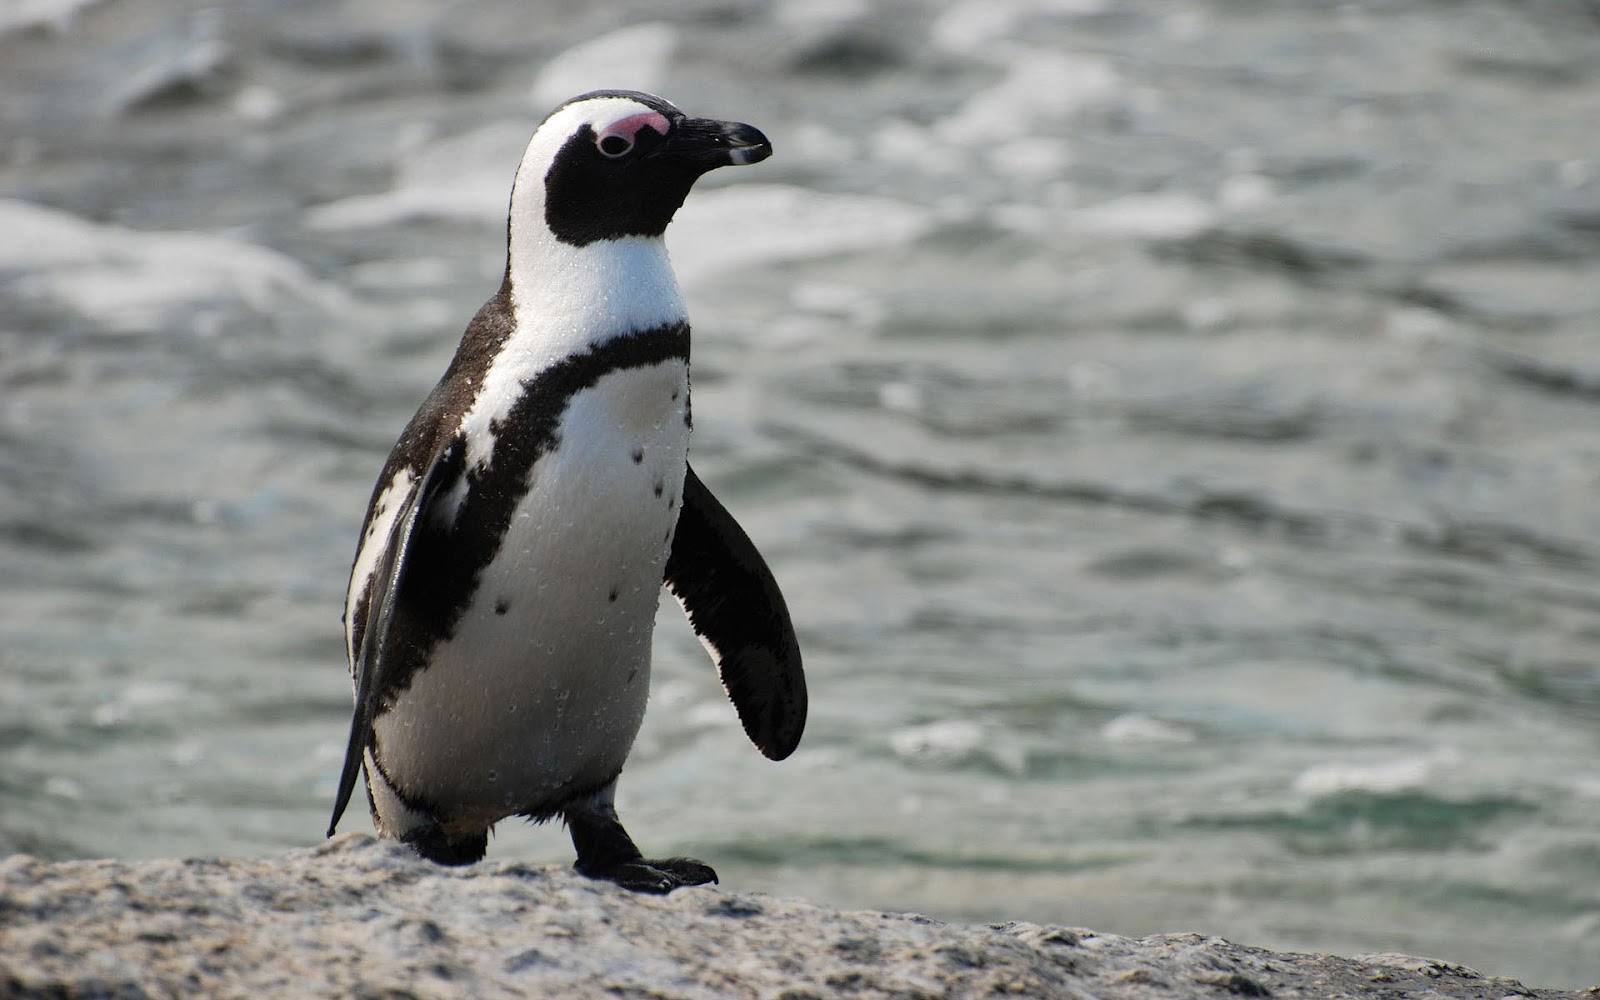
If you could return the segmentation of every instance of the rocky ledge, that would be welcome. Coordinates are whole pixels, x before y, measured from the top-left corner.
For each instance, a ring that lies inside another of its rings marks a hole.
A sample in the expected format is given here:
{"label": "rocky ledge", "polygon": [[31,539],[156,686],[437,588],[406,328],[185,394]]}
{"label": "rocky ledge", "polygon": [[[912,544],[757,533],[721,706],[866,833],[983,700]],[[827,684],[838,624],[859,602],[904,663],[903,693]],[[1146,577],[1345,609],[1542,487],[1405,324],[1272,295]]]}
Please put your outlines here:
{"label": "rocky ledge", "polygon": [[1264,951],[1192,934],[1135,938],[1022,923],[960,927],[913,915],[834,911],[803,902],[709,890],[682,890],[667,897],[645,897],[584,879],[565,869],[486,863],[458,870],[435,867],[391,843],[353,835],[270,859],[46,862],[20,855],[0,863],[0,997],[416,997],[909,998],[1004,996],[1083,998],[1373,997],[1572,998],[1600,995],[1529,990],[1512,980],[1485,977],[1458,965],[1396,955],[1348,958]]}

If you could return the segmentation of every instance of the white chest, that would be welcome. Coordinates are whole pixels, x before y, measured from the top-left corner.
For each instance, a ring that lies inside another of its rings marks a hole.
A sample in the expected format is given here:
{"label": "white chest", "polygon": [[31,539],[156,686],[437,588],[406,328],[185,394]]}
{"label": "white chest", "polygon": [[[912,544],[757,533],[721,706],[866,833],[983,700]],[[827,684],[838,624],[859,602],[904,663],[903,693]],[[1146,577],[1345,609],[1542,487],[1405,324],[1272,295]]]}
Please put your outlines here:
{"label": "white chest", "polygon": [[651,632],[687,464],[688,362],[677,359],[610,372],[569,399],[558,424],[558,444],[536,461],[498,553],[481,573],[474,599],[450,638],[437,645],[427,667],[377,726],[386,769],[405,786],[436,799],[475,804],[490,821],[558,795],[562,788],[598,784],[621,768],[642,720],[648,691]]}

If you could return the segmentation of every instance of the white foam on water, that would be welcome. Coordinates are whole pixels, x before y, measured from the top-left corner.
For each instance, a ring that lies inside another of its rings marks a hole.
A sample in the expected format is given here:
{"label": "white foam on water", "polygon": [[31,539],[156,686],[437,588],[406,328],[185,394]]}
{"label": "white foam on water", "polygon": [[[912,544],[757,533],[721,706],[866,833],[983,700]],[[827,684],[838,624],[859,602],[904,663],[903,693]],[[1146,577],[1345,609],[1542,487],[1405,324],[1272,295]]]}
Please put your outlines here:
{"label": "white foam on water", "polygon": [[946,761],[963,757],[980,747],[984,740],[984,730],[978,723],[963,719],[946,719],[918,725],[903,727],[892,732],[889,737],[890,747],[897,756],[908,759],[922,759]]}
{"label": "white foam on water", "polygon": [[1021,10],[1021,5],[1000,0],[970,0],[952,6],[938,16],[931,27],[930,36],[936,46],[950,51],[968,53],[1009,34]]}
{"label": "white foam on water", "polygon": [[321,231],[358,230],[424,219],[476,221],[502,226],[506,220],[512,183],[532,129],[526,121],[503,121],[460,135],[426,143],[404,155],[393,186],[389,191],[340,199],[308,210],[303,220],[309,228]]}
{"label": "white foam on water", "polygon": [[784,184],[740,184],[693,193],[666,234],[676,272],[686,285],[729,270],[904,244],[928,232],[936,222],[931,209],[890,198],[864,195],[827,194]]}
{"label": "white foam on water", "polygon": [[1009,739],[1004,732],[991,732],[978,722],[968,719],[952,718],[899,728],[889,734],[889,746],[897,757],[916,764],[946,766],[983,761],[1009,774],[1020,776],[1026,773],[1028,760],[1026,748],[1020,741]]}
{"label": "white foam on water", "polygon": [[1203,231],[1215,222],[1218,212],[1211,204],[1193,195],[1182,192],[1162,192],[1125,196],[1071,213],[1068,218],[1079,229],[1104,234],[1156,239],[1181,239]]}
{"label": "white foam on water", "polygon": [[45,793],[54,797],[74,801],[80,801],[85,796],[82,786],[71,779],[58,775],[47,778],[43,786]]}
{"label": "white foam on water", "polygon": [[108,74],[96,97],[99,113],[105,117],[115,117],[177,86],[187,84],[202,89],[217,84],[237,54],[226,33],[226,13],[219,7],[201,7],[181,19],[179,30],[166,34],[145,35],[124,57],[118,57],[116,71]]}
{"label": "white foam on water", "polygon": [[935,45],[949,51],[972,54],[979,54],[996,40],[1016,35],[1017,22],[1029,15],[1086,15],[1102,12],[1106,7],[1104,0],[969,0],[952,5],[934,20],[930,34]]}
{"label": "white foam on water", "polygon": [[928,151],[939,147],[939,140],[930,129],[901,118],[887,118],[874,128],[870,137],[870,151],[875,158],[916,167],[929,172],[938,171],[943,165],[943,172],[952,173],[959,172],[957,165],[949,164],[942,158],[929,158]]}
{"label": "white foam on water", "polygon": [[1226,298],[1213,296],[1198,298],[1184,302],[1181,308],[1181,316],[1186,326],[1193,330],[1211,330],[1220,328],[1236,318],[1236,307]]}
{"label": "white foam on water", "polygon": [[1312,766],[1299,774],[1293,782],[1293,790],[1300,795],[1321,797],[1353,792],[1388,794],[1422,788],[1431,782],[1439,770],[1455,763],[1460,758],[1453,750],[1445,749],[1422,755],[1364,764],[1329,763]]}
{"label": "white foam on water", "polygon": [[831,282],[799,281],[790,286],[789,301],[796,309],[809,312],[848,317],[857,315],[872,304],[872,295],[866,288]]}
{"label": "white foam on water", "polygon": [[1065,140],[1049,136],[1029,135],[1012,139],[996,146],[989,151],[988,158],[992,170],[1001,175],[1039,180],[1060,176],[1073,161],[1072,150]]}
{"label": "white foam on water", "polygon": [[724,700],[706,700],[692,705],[682,712],[680,718],[685,726],[694,729],[718,729],[733,728],[737,723],[737,715],[735,709]]}
{"label": "white foam on water", "polygon": [[267,122],[277,118],[287,109],[287,101],[281,92],[273,88],[258,84],[244,86],[231,101],[231,106],[234,113],[244,120],[254,122]]}
{"label": "white foam on water", "polygon": [[858,156],[860,144],[836,130],[816,122],[801,122],[793,125],[788,129],[783,142],[782,155],[787,162],[806,161],[832,165],[853,160]]}
{"label": "white foam on water", "polygon": [[70,29],[77,15],[83,10],[99,2],[99,0],[0,0],[0,35],[39,28],[46,28],[57,31],[65,31]]}
{"label": "white foam on water", "polygon": [[29,271],[82,263],[100,254],[103,246],[99,233],[102,227],[67,213],[20,200],[0,199],[0,272]]}
{"label": "white foam on water", "polygon": [[0,199],[0,272],[18,273],[14,286],[20,293],[53,300],[112,329],[127,330],[154,326],[172,308],[212,301],[239,301],[252,310],[267,312],[289,298],[332,309],[349,307],[341,292],[316,280],[288,255],[232,237],[192,232],[148,232],[94,223],[61,211],[18,200]]}
{"label": "white foam on water", "polygon": [[153,60],[149,65],[138,68],[116,84],[102,103],[102,112],[108,116],[119,114],[179,83],[187,82],[199,85],[218,77],[235,53],[233,48],[220,39],[199,38]]}
{"label": "white foam on water", "polygon": [[595,89],[628,89],[656,93],[664,86],[677,43],[677,32],[672,26],[659,22],[647,22],[629,26],[580,44],[555,56],[539,71],[531,90],[530,99],[541,114],[578,95]]}
{"label": "white foam on water", "polygon": [[1135,713],[1129,713],[1111,719],[1101,727],[1100,734],[1102,739],[1109,743],[1120,744],[1168,744],[1193,742],[1196,736],[1190,728]]}
{"label": "white foam on water", "polygon": [[954,114],[937,125],[938,136],[951,144],[976,148],[989,148],[999,141],[1029,136],[1051,128],[1077,110],[1108,99],[1120,91],[1123,82],[1108,58],[1096,55],[1005,45],[1006,77],[998,84],[973,96]]}
{"label": "white foam on water", "polygon": [[193,693],[190,685],[181,681],[165,680],[152,680],[148,681],[135,681],[127,685],[122,694],[122,700],[134,707],[144,707],[170,704],[184,701],[191,697]]}
{"label": "white foam on water", "polygon": [[435,257],[417,257],[400,259],[383,259],[353,264],[344,269],[342,281],[352,286],[369,289],[398,290],[447,285],[456,275],[451,260]]}
{"label": "white foam on water", "polygon": [[1572,779],[1572,788],[1575,795],[1580,798],[1585,799],[1600,800],[1600,773],[1588,775],[1580,775]]}
{"label": "white foam on water", "polygon": [[1218,202],[1231,211],[1245,211],[1263,207],[1274,201],[1277,195],[1275,186],[1271,180],[1255,172],[1243,172],[1230,175],[1221,184],[1218,191]]}
{"label": "white foam on water", "polygon": [[134,715],[135,710],[167,705],[183,702],[193,696],[189,685],[175,681],[155,680],[135,682],[127,686],[119,696],[97,705],[90,715],[91,722],[99,728],[114,728],[128,721]]}
{"label": "white foam on water", "polygon": [[860,19],[869,15],[871,11],[870,4],[865,0],[788,0],[777,4],[773,15],[777,22],[788,27],[809,27],[842,23]]}
{"label": "white foam on water", "polygon": [[926,402],[921,388],[915,384],[907,381],[896,380],[883,383],[878,387],[878,400],[881,407],[889,411],[905,413],[918,413],[922,411]]}

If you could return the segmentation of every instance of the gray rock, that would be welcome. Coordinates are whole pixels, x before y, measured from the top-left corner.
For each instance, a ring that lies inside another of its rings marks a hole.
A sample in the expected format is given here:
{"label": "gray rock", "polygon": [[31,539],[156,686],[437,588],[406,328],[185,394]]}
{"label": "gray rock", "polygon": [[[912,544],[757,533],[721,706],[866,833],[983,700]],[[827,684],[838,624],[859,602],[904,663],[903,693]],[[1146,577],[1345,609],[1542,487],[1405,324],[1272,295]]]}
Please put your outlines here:
{"label": "gray rock", "polygon": [[835,911],[798,901],[706,890],[682,890],[668,897],[644,897],[582,878],[565,869],[486,863],[458,870],[432,866],[392,843],[351,835],[272,859],[44,862],[21,854],[0,863],[0,997],[602,997],[916,998],[1000,996],[1081,998],[1376,997],[1579,997],[1577,993],[1537,991],[1445,963],[1391,954],[1348,958],[1264,951],[1196,935],[1120,936],[1019,922],[981,927],[949,925],[916,915]]}

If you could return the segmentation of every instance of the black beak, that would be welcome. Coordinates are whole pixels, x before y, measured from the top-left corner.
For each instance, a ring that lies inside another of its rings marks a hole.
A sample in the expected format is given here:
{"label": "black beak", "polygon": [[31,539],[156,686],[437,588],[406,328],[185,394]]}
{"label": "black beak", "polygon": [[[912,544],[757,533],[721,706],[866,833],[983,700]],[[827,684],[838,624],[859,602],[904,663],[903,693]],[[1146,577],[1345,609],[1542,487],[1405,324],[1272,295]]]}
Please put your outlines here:
{"label": "black beak", "polygon": [[759,130],[747,124],[706,119],[686,118],[677,121],[667,142],[658,154],[682,160],[695,166],[702,172],[726,165],[746,165],[764,160],[772,154],[771,144]]}

